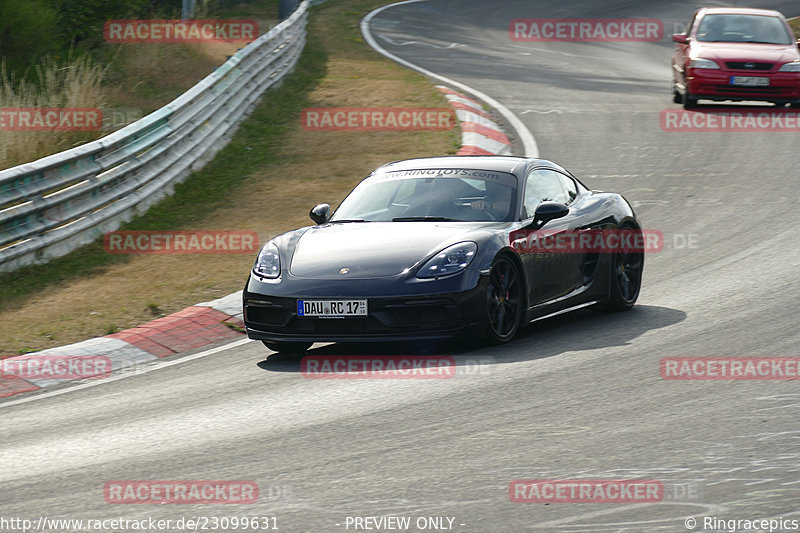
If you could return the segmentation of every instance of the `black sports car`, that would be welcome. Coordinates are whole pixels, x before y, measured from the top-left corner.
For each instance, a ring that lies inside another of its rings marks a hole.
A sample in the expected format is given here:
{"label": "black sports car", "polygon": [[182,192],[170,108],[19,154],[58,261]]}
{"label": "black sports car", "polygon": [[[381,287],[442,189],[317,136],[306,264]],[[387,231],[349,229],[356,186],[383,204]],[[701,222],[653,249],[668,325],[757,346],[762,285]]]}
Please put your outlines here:
{"label": "black sports car", "polygon": [[261,340],[271,350],[300,353],[317,341],[392,341],[414,339],[440,339],[476,335],[496,344],[511,340],[518,328],[534,320],[589,306],[621,310],[631,308],[639,297],[644,258],[642,247],[619,246],[613,249],[574,247],[564,254],[539,245],[554,236],[592,232],[627,232],[641,237],[642,230],[629,203],[619,194],[591,191],[562,167],[546,160],[498,156],[459,156],[418,159],[389,163],[372,172],[344,200],[331,216],[329,204],[316,205],[309,214],[316,225],[289,231],[267,242],[259,253],[243,292],[244,320],[249,338]]}

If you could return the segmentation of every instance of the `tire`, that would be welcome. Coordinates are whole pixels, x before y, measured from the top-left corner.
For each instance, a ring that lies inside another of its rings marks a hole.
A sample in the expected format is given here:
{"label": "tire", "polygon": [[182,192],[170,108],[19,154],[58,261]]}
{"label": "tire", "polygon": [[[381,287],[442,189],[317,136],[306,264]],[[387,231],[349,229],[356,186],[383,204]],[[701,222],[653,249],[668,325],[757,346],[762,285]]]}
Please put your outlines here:
{"label": "tire", "polygon": [[687,91],[682,97],[682,101],[684,109],[693,109],[697,107],[698,103],[698,99],[692,96]]}
{"label": "tire", "polygon": [[269,349],[276,352],[288,354],[303,354],[313,344],[308,342],[278,342],[262,341],[265,346]]}
{"label": "tire", "polygon": [[504,256],[499,256],[494,262],[491,269],[485,295],[484,338],[490,344],[501,344],[511,341],[519,328],[522,321],[524,310],[524,283],[519,267],[511,258]]}
{"label": "tire", "polygon": [[678,104],[684,103],[683,102],[683,98],[679,91],[677,90],[674,82],[673,81],[672,87],[673,99],[673,103]]}
{"label": "tire", "polygon": [[[644,251],[617,251],[613,253],[610,268],[610,279],[609,296],[602,308],[609,311],[623,311],[633,309],[640,293],[643,269],[644,257]],[[641,231],[629,226],[620,229],[631,231]]]}

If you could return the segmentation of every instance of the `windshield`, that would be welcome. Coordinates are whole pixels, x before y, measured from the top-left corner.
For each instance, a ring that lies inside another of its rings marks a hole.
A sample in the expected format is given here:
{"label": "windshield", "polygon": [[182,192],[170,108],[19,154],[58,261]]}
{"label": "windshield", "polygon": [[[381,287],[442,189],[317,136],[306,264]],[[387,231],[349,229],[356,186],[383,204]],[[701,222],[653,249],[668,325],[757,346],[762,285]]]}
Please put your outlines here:
{"label": "windshield", "polygon": [[348,195],[336,211],[330,222],[363,221],[371,222],[378,221],[410,222],[419,221],[504,221],[513,220],[515,214],[513,208],[516,196],[517,181],[515,176],[504,172],[458,169],[423,169],[380,173],[367,178]]}
{"label": "windshield", "polygon": [[714,14],[704,16],[697,31],[697,40],[707,42],[752,42],[770,44],[793,44],[794,40],[781,19],[773,16],[750,15]]}

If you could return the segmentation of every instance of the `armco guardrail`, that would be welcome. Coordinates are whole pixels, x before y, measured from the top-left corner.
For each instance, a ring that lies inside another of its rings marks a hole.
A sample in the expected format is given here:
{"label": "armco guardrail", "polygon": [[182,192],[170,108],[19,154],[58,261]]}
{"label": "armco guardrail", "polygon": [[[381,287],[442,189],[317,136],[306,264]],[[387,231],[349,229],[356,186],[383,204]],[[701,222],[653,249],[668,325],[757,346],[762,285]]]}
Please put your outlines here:
{"label": "armco guardrail", "polygon": [[304,0],[292,16],[238,52],[219,68],[173,102],[132,124],[96,141],[0,172],[0,271],[10,271],[27,264],[42,263],[65,254],[142,213],[155,202],[172,191],[174,186],[213,157],[227,142],[239,124],[253,108],[261,94],[291,71],[303,50],[309,0]]}

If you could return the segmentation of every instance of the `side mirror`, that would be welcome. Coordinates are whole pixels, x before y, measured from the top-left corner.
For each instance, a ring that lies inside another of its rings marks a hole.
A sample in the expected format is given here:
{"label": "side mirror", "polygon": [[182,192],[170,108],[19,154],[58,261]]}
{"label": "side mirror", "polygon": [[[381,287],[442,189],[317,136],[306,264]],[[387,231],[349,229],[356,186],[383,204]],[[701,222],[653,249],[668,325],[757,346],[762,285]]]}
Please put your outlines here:
{"label": "side mirror", "polygon": [[569,207],[565,203],[554,201],[544,201],[537,206],[534,215],[534,219],[531,225],[535,225],[538,229],[551,220],[561,218],[567,215],[569,211]]}
{"label": "side mirror", "polygon": [[682,33],[677,33],[679,34],[673,34],[672,36],[672,40],[677,43],[686,44],[688,43],[688,37],[687,35]]}
{"label": "side mirror", "polygon": [[330,205],[324,203],[316,206],[310,210],[309,214],[310,218],[318,225],[321,225],[327,223],[331,216],[330,209]]}

